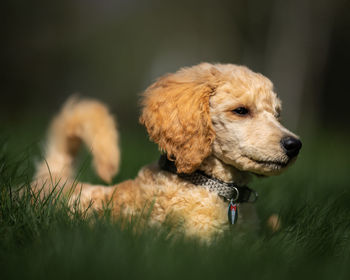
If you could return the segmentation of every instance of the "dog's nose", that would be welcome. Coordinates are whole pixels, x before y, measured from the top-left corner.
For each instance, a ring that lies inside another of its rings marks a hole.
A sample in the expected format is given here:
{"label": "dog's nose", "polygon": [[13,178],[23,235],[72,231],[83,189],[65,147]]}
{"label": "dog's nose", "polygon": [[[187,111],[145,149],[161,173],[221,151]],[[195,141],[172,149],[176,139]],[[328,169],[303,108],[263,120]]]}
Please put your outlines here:
{"label": "dog's nose", "polygon": [[281,139],[281,144],[286,154],[289,158],[292,158],[298,155],[299,151],[300,150],[302,146],[302,142],[298,139],[294,137],[290,136],[287,136]]}

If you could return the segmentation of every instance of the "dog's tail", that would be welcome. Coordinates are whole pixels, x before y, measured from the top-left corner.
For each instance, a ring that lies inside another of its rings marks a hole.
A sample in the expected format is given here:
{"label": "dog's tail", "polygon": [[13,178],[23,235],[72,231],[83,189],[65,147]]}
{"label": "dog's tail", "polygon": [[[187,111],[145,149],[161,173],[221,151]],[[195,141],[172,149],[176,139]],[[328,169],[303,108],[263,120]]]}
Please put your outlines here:
{"label": "dog's tail", "polygon": [[35,178],[40,179],[54,177],[57,179],[70,179],[73,175],[73,161],[81,142],[84,142],[93,155],[93,160],[94,166],[99,176],[106,182],[110,182],[119,169],[120,153],[118,143],[118,134],[115,121],[106,106],[94,100],[85,99],[81,100],[74,97],[68,100],[59,114],[53,121],[49,131],[44,160],[38,165]]}

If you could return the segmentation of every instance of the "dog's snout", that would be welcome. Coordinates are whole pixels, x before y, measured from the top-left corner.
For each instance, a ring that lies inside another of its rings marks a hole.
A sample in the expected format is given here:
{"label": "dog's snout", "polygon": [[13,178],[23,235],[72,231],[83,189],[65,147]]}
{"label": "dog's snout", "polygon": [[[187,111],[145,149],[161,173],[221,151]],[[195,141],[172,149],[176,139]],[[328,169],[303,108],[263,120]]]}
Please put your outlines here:
{"label": "dog's snout", "polygon": [[281,144],[286,154],[289,158],[293,158],[293,157],[297,156],[302,146],[302,142],[298,139],[294,137],[290,136],[286,136],[281,139]]}

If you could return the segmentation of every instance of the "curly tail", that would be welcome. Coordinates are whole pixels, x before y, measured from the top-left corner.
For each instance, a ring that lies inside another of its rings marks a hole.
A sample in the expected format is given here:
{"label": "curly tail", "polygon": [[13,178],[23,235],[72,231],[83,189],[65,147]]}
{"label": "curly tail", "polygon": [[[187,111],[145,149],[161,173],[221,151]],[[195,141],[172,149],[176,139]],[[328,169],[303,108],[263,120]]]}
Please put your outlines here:
{"label": "curly tail", "polygon": [[73,97],[68,100],[59,114],[53,121],[49,131],[47,144],[45,154],[45,159],[37,166],[37,170],[35,180],[45,180],[51,177],[58,179],[70,179],[74,174],[73,162],[81,142],[85,143],[92,153],[94,166],[99,176],[106,182],[111,182],[113,176],[117,173],[119,168],[120,154],[118,143],[118,134],[115,121],[105,105],[97,101],[86,99],[80,100]]}

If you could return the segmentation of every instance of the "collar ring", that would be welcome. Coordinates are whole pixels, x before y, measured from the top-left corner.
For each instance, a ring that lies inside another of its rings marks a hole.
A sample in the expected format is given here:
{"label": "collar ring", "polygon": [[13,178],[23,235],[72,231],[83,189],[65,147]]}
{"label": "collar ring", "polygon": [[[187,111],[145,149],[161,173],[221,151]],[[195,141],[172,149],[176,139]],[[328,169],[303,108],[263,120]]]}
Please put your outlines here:
{"label": "collar ring", "polygon": [[239,197],[240,194],[238,188],[237,187],[233,187],[234,192],[235,190],[236,195],[234,198],[233,196],[231,200],[233,201],[237,201]]}

